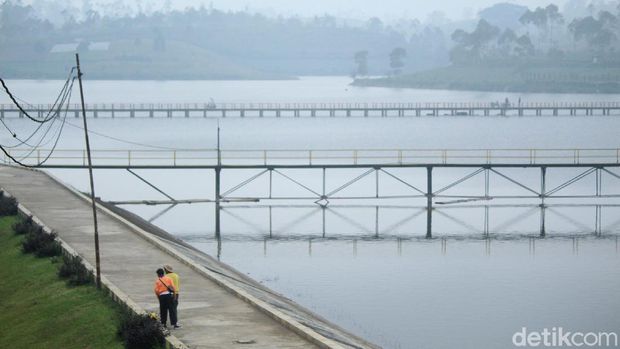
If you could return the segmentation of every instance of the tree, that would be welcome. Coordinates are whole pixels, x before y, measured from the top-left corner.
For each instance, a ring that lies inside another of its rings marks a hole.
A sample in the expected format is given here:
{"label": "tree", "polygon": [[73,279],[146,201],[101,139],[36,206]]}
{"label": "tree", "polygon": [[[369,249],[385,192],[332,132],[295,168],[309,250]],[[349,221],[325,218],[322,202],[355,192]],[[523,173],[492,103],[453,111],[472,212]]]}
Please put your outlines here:
{"label": "tree", "polygon": [[162,52],[166,51],[166,42],[163,34],[161,30],[162,29],[156,28],[154,32],[153,49],[155,51]]}
{"label": "tree", "polygon": [[390,54],[390,66],[392,69],[394,74],[397,75],[401,73],[404,66],[404,59],[407,55],[407,51],[404,48],[400,47],[396,47],[398,48],[394,48]]}
{"label": "tree", "polygon": [[453,63],[470,63],[482,60],[489,55],[491,45],[498,36],[500,32],[500,29],[488,23],[485,19],[481,19],[476,28],[472,33],[468,33],[460,29],[455,31],[450,38],[458,44],[450,51],[450,56]]}
{"label": "tree", "polygon": [[516,49],[515,48],[515,52],[519,57],[532,56],[534,53],[535,49],[533,44],[529,36],[527,35],[523,35],[517,39],[517,43],[518,45]]}
{"label": "tree", "polygon": [[525,25],[532,24],[537,28],[542,35],[543,39],[547,39],[549,43],[550,48],[554,45],[553,38],[553,30],[555,25],[564,23],[563,16],[560,14],[558,6],[554,4],[551,4],[544,8],[539,7],[533,11],[529,10],[520,17],[519,21]]}
{"label": "tree", "polygon": [[364,50],[355,53],[354,58],[355,62],[357,66],[356,70],[356,74],[360,76],[366,76],[368,73],[368,66],[367,62],[368,56],[368,51]]}
{"label": "tree", "polygon": [[513,56],[513,52],[517,44],[518,37],[512,29],[506,29],[501,35],[498,40],[498,43],[500,51],[499,54],[505,57],[509,57]]}
{"label": "tree", "polygon": [[576,19],[571,22],[569,26],[569,29],[576,41],[585,40],[590,48],[596,49],[600,53],[604,53],[608,47],[610,49],[611,44],[618,39],[616,32],[620,23],[617,17],[607,11],[603,11],[599,14],[598,19],[590,16],[580,19]]}

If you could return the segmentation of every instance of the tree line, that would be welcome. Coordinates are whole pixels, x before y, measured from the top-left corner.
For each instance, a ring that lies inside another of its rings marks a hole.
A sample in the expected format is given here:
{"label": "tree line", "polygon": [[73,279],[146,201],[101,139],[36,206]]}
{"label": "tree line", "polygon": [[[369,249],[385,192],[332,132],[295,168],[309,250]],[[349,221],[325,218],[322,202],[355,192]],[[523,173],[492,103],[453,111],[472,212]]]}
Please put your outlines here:
{"label": "tree line", "polygon": [[455,44],[450,51],[450,59],[453,64],[482,64],[490,62],[523,61],[537,60],[556,64],[560,61],[578,61],[595,64],[620,64],[620,58],[617,53],[620,43],[620,3],[614,13],[605,9],[595,14],[567,21],[557,5],[551,4],[545,7],[539,7],[533,10],[527,10],[518,17],[520,27],[502,29],[482,18],[477,24],[474,30],[468,32],[462,29],[455,30],[450,37]]}

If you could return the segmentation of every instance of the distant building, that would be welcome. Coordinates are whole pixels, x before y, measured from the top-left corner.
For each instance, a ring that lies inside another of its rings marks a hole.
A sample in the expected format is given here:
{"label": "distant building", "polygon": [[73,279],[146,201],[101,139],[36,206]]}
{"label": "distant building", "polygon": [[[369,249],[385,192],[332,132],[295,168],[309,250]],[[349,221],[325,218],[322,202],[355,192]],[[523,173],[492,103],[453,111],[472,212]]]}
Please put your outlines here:
{"label": "distant building", "polygon": [[75,43],[56,44],[51,48],[50,53],[59,53],[72,52],[76,52],[79,45],[78,41]]}

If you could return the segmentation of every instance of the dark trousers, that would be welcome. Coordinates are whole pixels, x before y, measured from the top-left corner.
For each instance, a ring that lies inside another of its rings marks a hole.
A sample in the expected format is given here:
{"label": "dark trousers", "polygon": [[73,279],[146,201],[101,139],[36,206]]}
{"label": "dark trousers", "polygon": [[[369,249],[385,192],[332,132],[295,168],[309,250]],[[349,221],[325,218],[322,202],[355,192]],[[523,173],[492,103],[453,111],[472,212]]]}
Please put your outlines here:
{"label": "dark trousers", "polygon": [[170,313],[170,320],[173,325],[177,323],[176,315],[176,311],[174,311],[173,298],[172,294],[159,295],[160,311],[160,318],[163,325],[167,324],[168,313]]}
{"label": "dark trousers", "polygon": [[177,311],[178,305],[178,300],[179,296],[177,293],[176,297],[173,297],[172,307],[171,307],[170,311],[171,323],[173,326],[177,324],[178,318],[178,309]]}

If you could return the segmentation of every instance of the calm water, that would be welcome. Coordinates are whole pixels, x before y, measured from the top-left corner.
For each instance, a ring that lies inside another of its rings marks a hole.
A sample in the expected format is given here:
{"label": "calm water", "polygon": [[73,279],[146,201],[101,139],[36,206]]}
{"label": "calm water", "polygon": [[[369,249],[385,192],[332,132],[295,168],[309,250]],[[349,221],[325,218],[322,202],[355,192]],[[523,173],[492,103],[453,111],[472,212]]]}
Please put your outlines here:
{"label": "calm water", "polygon": [[[547,238],[539,240],[540,210],[536,207],[493,207],[489,209],[489,239],[483,239],[484,207],[438,207],[434,215],[434,240],[423,239],[426,227],[424,199],[352,200],[334,202],[325,211],[310,201],[264,201],[257,204],[229,204],[222,210],[222,241],[213,240],[213,206],[209,204],[180,205],[159,216],[164,207],[126,207],[209,253],[342,326],[386,348],[509,348],[513,333],[524,327],[535,329],[560,327],[576,331],[620,331],[620,256],[617,245],[620,228],[618,200],[611,199],[588,202],[607,205],[601,209],[602,237],[594,237],[596,207],[552,207],[546,211]],[[589,117],[455,118],[371,119],[221,119],[223,149],[435,148],[619,148],[620,117]],[[135,102],[160,103],[207,102],[211,97],[217,102],[392,102],[490,101],[521,98],[525,101],[566,101],[619,100],[619,95],[569,95],[521,94],[356,88],[348,86],[347,78],[329,77],[277,82],[201,81],[185,82],[87,81],[85,87],[87,103]],[[93,131],[149,145],[183,148],[215,148],[217,120],[211,119],[101,119],[88,121]],[[138,172],[175,198],[213,198],[213,171],[169,171]],[[162,199],[162,196],[125,171],[95,171],[98,196],[108,200]],[[32,103],[49,103],[62,81],[10,81],[10,87],[22,98]],[[318,171],[290,170],[285,173],[316,191],[321,191],[321,175]],[[330,170],[327,177],[327,190],[336,189],[365,170]],[[77,170],[52,170],[55,175],[84,191],[88,188],[86,172]],[[83,148],[83,134],[70,124],[64,131],[59,148]],[[464,176],[474,169],[455,170],[437,169],[434,176],[437,189]],[[425,188],[424,170],[398,169],[392,172],[416,187]],[[94,149],[145,149],[94,135],[90,138]],[[548,188],[553,188],[579,174],[582,170],[548,170]],[[342,194],[372,196],[375,189],[375,176],[369,176]],[[229,189],[259,171],[224,171],[222,188]],[[453,189],[453,194],[482,194],[484,177],[478,176]],[[536,189],[539,184],[538,170],[515,169],[509,175]],[[302,195],[303,190],[281,177],[274,178],[274,194]],[[491,193],[519,194],[521,189],[500,178],[491,177]],[[564,191],[565,195],[593,193],[594,177],[590,175]],[[235,194],[239,196],[264,195],[268,183],[264,176]],[[385,194],[407,194],[408,188],[381,176],[381,191]],[[620,194],[620,180],[610,175],[603,176],[604,193]],[[25,120],[6,120],[8,125],[22,135],[32,128]],[[488,204],[538,204],[539,202],[496,200]],[[586,201],[549,200],[550,204],[576,204]],[[3,132],[1,144],[10,144],[12,138]]]}

